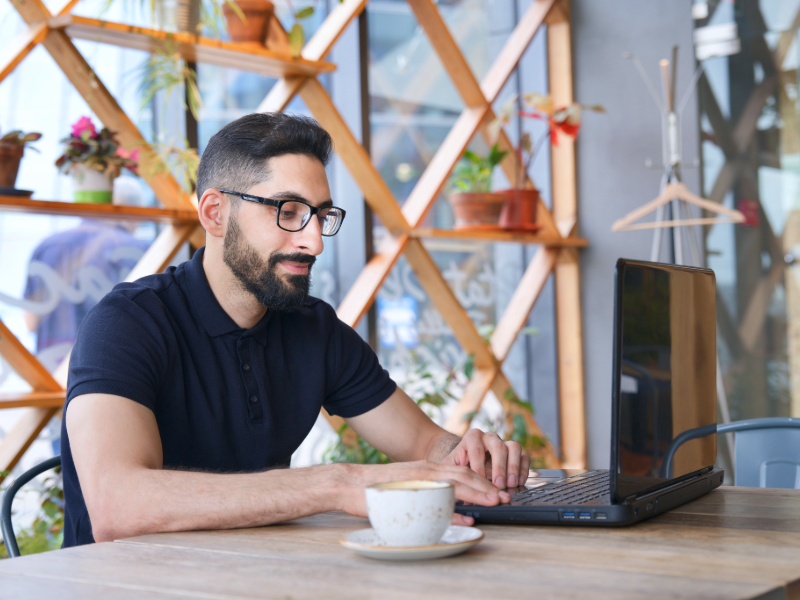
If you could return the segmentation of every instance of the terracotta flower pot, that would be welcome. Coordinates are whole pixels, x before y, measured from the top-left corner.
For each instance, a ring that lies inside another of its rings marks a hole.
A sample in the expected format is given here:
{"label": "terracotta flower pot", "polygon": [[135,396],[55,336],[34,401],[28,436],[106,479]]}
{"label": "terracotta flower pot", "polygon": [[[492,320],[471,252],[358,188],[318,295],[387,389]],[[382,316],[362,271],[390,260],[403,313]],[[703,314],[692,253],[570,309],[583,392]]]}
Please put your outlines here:
{"label": "terracotta flower pot", "polygon": [[0,142],[0,187],[14,188],[21,160],[24,152],[24,145],[8,142]]}
{"label": "terracotta flower pot", "polygon": [[510,230],[523,231],[536,231],[541,228],[536,222],[537,207],[540,195],[538,189],[510,189],[502,192],[506,200],[500,216],[499,223],[502,228]]}
{"label": "terracotta flower pot", "polygon": [[470,193],[459,193],[451,195],[450,200],[455,216],[455,229],[498,229],[498,221],[500,213],[506,198],[502,193],[482,193],[472,192]]}
{"label": "terracotta flower pot", "polygon": [[229,32],[232,42],[253,44],[263,46],[266,38],[269,21],[274,12],[274,4],[268,0],[234,0],[246,17],[243,21],[234,11],[227,2],[223,3],[223,12],[226,19]]}

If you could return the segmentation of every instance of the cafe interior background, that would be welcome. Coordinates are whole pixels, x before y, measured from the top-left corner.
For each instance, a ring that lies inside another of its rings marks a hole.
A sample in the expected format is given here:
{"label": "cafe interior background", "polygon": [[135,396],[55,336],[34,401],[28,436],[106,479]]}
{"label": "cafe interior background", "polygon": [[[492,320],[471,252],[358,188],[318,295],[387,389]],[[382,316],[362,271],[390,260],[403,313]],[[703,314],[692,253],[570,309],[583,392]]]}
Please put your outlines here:
{"label": "cafe interior background", "polygon": [[[650,259],[654,230],[611,232],[613,222],[659,195],[662,176],[662,116],[645,79],[661,94],[660,60],[677,56],[675,93],[681,101],[682,178],[691,191],[741,211],[747,219],[739,224],[720,223],[696,230],[701,263],[716,272],[719,364],[728,420],[800,415],[800,155],[798,83],[800,0],[740,0],[660,2],[571,0],[569,10],[572,38],[572,80],[576,102],[604,107],[604,113],[585,112],[575,146],[579,236],[589,243],[579,250],[585,450],[582,466],[607,468],[610,424],[613,270],[617,257]],[[408,3],[403,0],[370,0],[362,16],[349,25],[326,59],[337,66],[319,79],[397,201],[404,204],[466,106]],[[85,226],[80,217],[7,211],[0,208],[0,321],[51,372],[68,354],[84,313],[128,273],[166,226],[162,223],[125,220],[100,222],[111,233],[86,262],[75,261],[66,272],[55,267],[64,256],[36,251],[60,234]],[[194,67],[200,100],[195,119],[185,105],[186,91],[180,81],[170,89],[148,87],[163,74],[147,52],[81,39],[74,44],[144,137],[158,148],[173,148],[174,172],[180,180],[181,149],[196,147],[200,155],[211,136],[226,123],[256,110],[278,80],[255,73],[211,64],[177,65]],[[423,405],[442,424],[466,385],[470,359],[405,258],[401,257],[380,287],[371,310],[356,326],[394,378],[417,399],[436,397]],[[102,124],[41,44],[0,82],[0,135],[16,129],[43,134],[24,154],[15,188],[33,191],[33,199],[72,201],[73,180],[54,166],[71,125],[88,116],[99,131]],[[449,287],[480,332],[491,334],[539,246],[511,241],[435,238],[424,243]],[[543,435],[559,455],[562,443],[556,290],[551,273],[502,369],[522,405],[530,404]],[[314,269],[312,294],[339,307],[370,257],[392,234],[366,206],[363,194],[339,156],[328,169],[334,201],[349,214],[340,236],[328,239]],[[530,5],[530,0],[439,0],[439,10],[478,81],[483,78]],[[549,92],[547,26],[538,32],[494,104],[496,112],[514,95]],[[146,2],[80,0],[72,14],[149,27],[154,21]],[[293,466],[314,464],[342,454],[338,434],[323,417],[293,458]],[[288,30],[307,6],[315,10],[301,21],[308,40],[338,3],[334,0],[276,0],[276,15]],[[16,474],[58,452],[59,416],[44,428],[13,469]],[[115,188],[120,203],[144,207],[161,206],[146,181],[130,172],[122,172]],[[552,200],[551,149],[544,143],[528,173],[548,207]],[[454,218],[447,186],[438,195],[424,224],[431,229],[452,230]],[[490,392],[473,422],[506,433],[501,401]],[[0,2],[0,40],[11,40],[27,27],[10,2]],[[30,386],[0,357],[0,393],[5,398],[30,392]],[[506,130],[514,143],[526,132],[537,141],[548,130],[546,120],[512,118]],[[0,442],[10,433],[28,408],[0,409]],[[27,494],[21,513],[37,519],[42,495]],[[221,14],[210,14],[218,29],[204,34],[228,39]],[[312,114],[298,95],[288,104],[287,112]],[[187,241],[175,255],[173,265],[188,259],[194,249]],[[490,146],[477,134],[468,147],[485,155]],[[495,170],[493,189],[509,187],[503,171]],[[55,15],[62,0],[44,2]],[[728,456],[721,438],[720,461]]]}

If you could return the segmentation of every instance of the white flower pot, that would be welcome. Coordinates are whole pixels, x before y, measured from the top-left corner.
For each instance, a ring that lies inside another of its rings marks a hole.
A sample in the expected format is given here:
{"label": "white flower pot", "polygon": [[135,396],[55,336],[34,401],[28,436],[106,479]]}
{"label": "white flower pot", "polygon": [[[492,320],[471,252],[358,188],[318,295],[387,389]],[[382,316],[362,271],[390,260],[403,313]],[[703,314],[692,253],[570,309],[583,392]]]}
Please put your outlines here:
{"label": "white flower pot", "polygon": [[88,168],[78,165],[73,170],[73,198],[74,202],[85,203],[104,203],[109,204],[112,202],[113,178],[92,168]]}

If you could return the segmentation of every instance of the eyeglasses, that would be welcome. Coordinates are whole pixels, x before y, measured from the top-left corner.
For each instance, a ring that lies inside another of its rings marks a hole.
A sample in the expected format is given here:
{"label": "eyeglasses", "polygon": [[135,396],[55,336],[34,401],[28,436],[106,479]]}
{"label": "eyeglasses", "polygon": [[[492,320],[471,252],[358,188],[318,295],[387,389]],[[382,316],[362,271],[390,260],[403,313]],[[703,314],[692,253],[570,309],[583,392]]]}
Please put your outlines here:
{"label": "eyeglasses", "polygon": [[276,222],[278,227],[286,231],[295,232],[302,230],[310,221],[312,216],[317,215],[319,222],[322,236],[332,236],[338,233],[346,214],[346,210],[336,207],[327,207],[319,208],[297,200],[275,200],[227,190],[219,190],[220,192],[237,196],[246,201],[277,207]]}

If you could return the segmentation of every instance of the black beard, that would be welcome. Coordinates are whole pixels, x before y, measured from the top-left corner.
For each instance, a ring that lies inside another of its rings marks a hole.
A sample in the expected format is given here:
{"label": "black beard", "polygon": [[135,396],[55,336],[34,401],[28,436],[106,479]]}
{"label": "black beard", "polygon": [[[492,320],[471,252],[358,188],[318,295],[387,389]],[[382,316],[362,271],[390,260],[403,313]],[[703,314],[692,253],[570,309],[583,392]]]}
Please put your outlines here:
{"label": "black beard", "polygon": [[[231,218],[224,239],[223,260],[247,291],[253,295],[259,302],[270,310],[290,313],[299,310],[303,305],[309,293],[311,269],[316,259],[311,255],[300,253],[289,254],[273,252],[266,265],[255,249],[243,239],[235,214],[231,214]],[[280,261],[308,264],[308,274],[291,274],[282,278],[277,271]]]}

